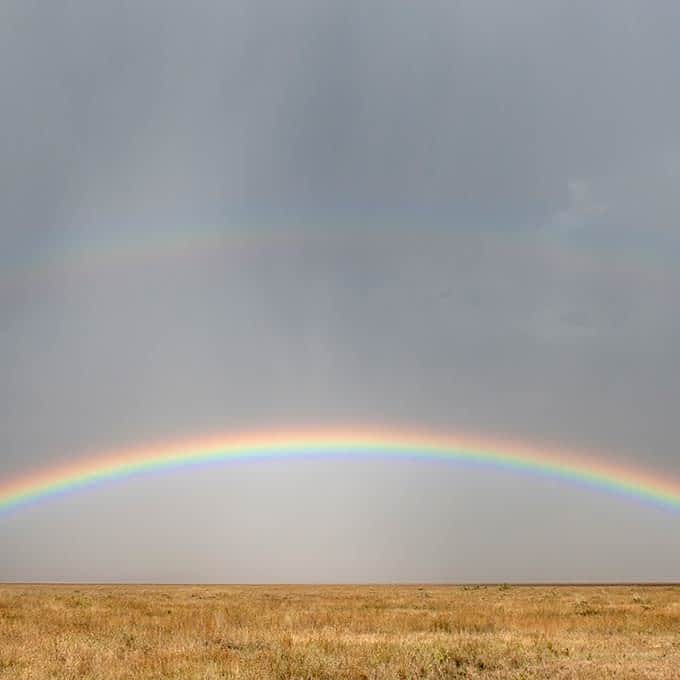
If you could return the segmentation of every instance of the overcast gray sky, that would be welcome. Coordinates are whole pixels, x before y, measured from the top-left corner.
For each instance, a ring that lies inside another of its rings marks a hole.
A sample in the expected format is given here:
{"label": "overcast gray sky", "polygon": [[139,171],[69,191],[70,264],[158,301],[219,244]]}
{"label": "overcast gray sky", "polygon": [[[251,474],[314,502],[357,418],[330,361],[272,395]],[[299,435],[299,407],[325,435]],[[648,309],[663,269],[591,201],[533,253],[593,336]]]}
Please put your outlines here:
{"label": "overcast gray sky", "polygon": [[[678,86],[680,7],[677,2],[369,1],[36,2],[7,0],[0,9],[0,372],[0,482],[45,466],[139,443],[247,429],[372,423],[498,436],[602,451],[602,456],[680,480],[680,315],[680,93]],[[286,460],[180,472],[106,485],[0,517],[0,579],[225,581],[680,579],[680,516],[630,500],[540,478],[433,462]]]}

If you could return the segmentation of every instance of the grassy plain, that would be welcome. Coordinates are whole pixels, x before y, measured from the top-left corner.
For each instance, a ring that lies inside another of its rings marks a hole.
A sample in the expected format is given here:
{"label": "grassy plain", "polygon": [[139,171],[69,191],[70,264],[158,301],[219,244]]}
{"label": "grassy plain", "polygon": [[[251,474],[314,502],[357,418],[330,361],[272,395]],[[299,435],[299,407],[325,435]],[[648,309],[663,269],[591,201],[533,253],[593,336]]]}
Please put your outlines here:
{"label": "grassy plain", "polygon": [[580,678],[680,678],[680,587],[668,586],[326,586],[86,586],[0,585],[0,680],[141,679],[214,680],[220,678],[322,680],[332,678],[368,679],[419,678]]}

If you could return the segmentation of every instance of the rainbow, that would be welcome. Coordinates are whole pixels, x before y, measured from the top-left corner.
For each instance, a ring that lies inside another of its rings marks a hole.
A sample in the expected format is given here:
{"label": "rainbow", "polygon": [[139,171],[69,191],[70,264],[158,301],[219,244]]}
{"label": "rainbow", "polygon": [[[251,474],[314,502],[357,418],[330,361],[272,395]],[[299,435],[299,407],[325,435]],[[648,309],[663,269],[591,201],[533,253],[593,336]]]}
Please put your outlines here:
{"label": "rainbow", "polygon": [[[95,277],[107,273],[119,275],[129,267],[205,259],[230,253],[243,257],[265,252],[285,253],[296,246],[313,244],[334,247],[345,239],[350,243],[363,244],[414,238],[414,230],[406,223],[392,224],[388,227],[377,224],[367,227],[335,220],[329,220],[325,228],[308,223],[274,226],[257,225],[244,221],[227,226],[141,228],[116,224],[100,232],[83,232],[79,238],[60,242],[28,259],[13,258],[0,266],[0,289],[25,288],[37,282],[50,284],[64,276]],[[602,263],[575,249],[561,244],[544,254],[550,257],[551,266],[572,274],[602,272]],[[615,273],[642,277],[661,285],[667,285],[666,276],[637,249],[631,258],[621,254],[607,266]],[[523,245],[502,230],[493,230],[494,239],[509,256],[522,251]],[[430,238],[446,232],[432,226],[429,231]]]}
{"label": "rainbow", "polygon": [[38,471],[25,477],[0,483],[0,512],[111,480],[122,479],[166,470],[233,461],[304,457],[380,457],[441,460],[479,464],[578,483],[621,494],[674,510],[680,510],[680,482],[649,475],[638,469],[619,466],[600,457],[587,456],[554,448],[548,450],[506,440],[485,440],[468,436],[446,436],[429,433],[397,431],[393,429],[356,430],[357,429],[286,431],[234,435],[170,444],[141,447],[108,454],[101,454],[59,467]]}

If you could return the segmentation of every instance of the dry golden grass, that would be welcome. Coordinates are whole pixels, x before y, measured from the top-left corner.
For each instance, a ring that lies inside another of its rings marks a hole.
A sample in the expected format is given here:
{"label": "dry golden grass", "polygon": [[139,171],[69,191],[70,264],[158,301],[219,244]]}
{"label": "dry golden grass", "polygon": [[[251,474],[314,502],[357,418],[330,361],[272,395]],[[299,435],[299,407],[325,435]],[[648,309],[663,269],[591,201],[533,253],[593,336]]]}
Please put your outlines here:
{"label": "dry golden grass", "polygon": [[66,586],[0,585],[0,676],[1,680],[162,678],[210,680],[220,678],[262,679],[397,678],[680,678],[680,588],[671,586],[643,587],[396,586],[326,587],[296,586],[258,587]]}

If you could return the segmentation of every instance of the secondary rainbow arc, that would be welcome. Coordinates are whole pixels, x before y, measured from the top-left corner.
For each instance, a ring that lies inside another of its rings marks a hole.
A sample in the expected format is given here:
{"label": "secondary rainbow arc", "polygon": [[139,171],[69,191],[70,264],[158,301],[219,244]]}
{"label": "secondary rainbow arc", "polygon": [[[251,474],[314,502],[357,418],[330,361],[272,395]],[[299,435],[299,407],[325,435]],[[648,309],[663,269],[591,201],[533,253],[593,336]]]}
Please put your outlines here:
{"label": "secondary rainbow arc", "polygon": [[562,479],[620,493],[669,508],[680,510],[680,482],[659,478],[641,470],[617,465],[600,457],[587,456],[553,448],[547,449],[501,440],[487,440],[466,436],[450,436],[389,430],[347,430],[335,430],[271,432],[229,436],[130,449],[110,454],[100,454],[64,466],[38,471],[25,477],[0,483],[0,511],[12,509],[31,502],[69,492],[101,482],[175,468],[237,460],[305,457],[380,456],[447,460],[482,464]]}

